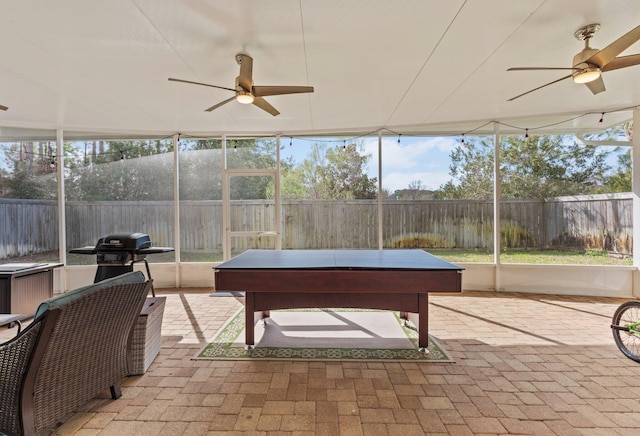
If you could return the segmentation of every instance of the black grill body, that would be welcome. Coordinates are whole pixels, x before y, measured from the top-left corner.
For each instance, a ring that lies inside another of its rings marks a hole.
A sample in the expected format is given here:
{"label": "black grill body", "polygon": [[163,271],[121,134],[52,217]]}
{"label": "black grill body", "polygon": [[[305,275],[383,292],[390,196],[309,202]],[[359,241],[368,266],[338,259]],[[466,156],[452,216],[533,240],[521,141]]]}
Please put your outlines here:
{"label": "black grill body", "polygon": [[126,265],[130,263],[144,260],[147,254],[140,250],[152,248],[152,243],[149,235],[141,233],[120,233],[111,235],[99,239],[95,247],[95,252],[97,256],[97,264],[104,266]]}

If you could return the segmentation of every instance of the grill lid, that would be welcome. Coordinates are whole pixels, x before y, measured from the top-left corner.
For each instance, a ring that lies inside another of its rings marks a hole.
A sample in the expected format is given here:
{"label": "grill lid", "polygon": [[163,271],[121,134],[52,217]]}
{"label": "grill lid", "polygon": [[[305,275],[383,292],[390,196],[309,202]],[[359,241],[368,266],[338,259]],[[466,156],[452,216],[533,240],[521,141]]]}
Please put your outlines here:
{"label": "grill lid", "polygon": [[123,233],[113,234],[99,239],[95,248],[96,251],[134,251],[151,247],[152,245],[150,238],[147,234],[139,233]]}

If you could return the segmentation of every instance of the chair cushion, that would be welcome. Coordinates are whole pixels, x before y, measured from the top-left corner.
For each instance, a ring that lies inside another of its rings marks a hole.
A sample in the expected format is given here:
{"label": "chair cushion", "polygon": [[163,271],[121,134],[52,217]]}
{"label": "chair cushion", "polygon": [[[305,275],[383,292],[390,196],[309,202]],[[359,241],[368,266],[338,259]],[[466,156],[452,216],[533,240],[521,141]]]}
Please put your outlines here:
{"label": "chair cushion", "polygon": [[59,307],[72,301],[82,296],[110,286],[126,283],[145,282],[145,277],[143,273],[139,271],[133,271],[92,284],[55,296],[44,301],[38,307],[34,316],[34,320],[51,308]]}

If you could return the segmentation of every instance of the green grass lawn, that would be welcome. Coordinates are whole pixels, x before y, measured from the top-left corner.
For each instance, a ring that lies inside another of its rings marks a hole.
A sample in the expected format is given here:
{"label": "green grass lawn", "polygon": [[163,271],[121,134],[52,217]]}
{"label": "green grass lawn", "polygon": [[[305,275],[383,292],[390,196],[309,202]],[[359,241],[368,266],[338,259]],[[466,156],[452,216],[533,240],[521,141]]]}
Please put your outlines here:
{"label": "green grass lawn", "polygon": [[[500,263],[560,264],[603,265],[632,265],[633,261],[631,257],[627,256],[616,256],[600,251],[576,251],[554,250],[527,250],[503,249],[500,256]],[[477,250],[463,250],[429,249],[429,252],[446,260],[453,262],[493,262],[493,253],[489,251]]]}

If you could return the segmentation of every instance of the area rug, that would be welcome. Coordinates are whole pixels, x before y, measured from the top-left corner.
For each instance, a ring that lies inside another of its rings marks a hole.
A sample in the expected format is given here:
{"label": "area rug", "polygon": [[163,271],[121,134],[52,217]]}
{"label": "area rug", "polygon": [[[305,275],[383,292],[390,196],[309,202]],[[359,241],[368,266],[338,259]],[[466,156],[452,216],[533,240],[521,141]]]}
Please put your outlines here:
{"label": "area rug", "polygon": [[418,335],[416,327],[400,318],[397,312],[353,309],[305,309],[271,311],[271,316],[265,325],[261,322],[255,326],[255,349],[245,350],[244,309],[242,309],[217,332],[215,337],[193,358],[211,360],[239,360],[366,361],[404,362],[411,361],[438,362],[454,362],[434,338],[429,336],[428,353],[420,352],[417,347]]}

